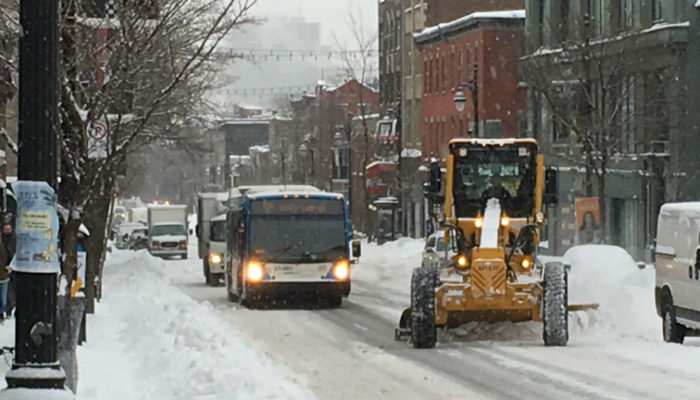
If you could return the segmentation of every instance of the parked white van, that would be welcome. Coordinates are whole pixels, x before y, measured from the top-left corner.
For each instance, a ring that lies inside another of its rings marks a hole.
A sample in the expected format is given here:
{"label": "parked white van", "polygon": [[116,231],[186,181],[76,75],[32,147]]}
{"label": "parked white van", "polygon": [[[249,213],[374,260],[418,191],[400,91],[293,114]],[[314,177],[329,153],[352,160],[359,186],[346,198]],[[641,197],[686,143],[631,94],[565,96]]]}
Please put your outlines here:
{"label": "parked white van", "polygon": [[662,205],[658,220],[656,246],[654,251],[656,275],[656,284],[655,293],[657,314],[663,319],[663,337],[666,342],[682,343],[686,336],[700,336],[700,202],[688,202],[686,203],[670,203]]}

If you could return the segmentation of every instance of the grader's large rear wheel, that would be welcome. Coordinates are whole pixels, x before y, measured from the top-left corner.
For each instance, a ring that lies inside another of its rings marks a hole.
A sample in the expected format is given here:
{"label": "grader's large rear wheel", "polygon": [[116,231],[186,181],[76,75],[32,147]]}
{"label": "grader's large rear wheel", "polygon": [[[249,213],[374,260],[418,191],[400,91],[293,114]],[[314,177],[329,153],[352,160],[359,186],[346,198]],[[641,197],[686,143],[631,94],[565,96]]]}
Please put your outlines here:
{"label": "grader's large rear wheel", "polygon": [[435,321],[435,288],[437,280],[437,270],[430,268],[418,268],[413,271],[411,289],[411,331],[412,343],[415,348],[434,348],[437,340],[437,333]]}
{"label": "grader's large rear wheel", "polygon": [[546,264],[544,274],[543,313],[544,324],[543,325],[543,338],[546,346],[565,346],[568,341],[568,280],[567,273],[563,264],[554,262]]}

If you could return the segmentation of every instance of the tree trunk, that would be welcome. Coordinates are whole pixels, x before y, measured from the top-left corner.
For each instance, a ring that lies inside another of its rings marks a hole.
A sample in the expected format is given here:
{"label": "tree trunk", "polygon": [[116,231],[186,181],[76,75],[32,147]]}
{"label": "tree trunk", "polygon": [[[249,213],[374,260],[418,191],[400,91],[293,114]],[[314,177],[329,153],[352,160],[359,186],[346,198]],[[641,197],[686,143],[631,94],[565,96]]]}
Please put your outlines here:
{"label": "tree trunk", "polygon": [[599,227],[600,231],[600,239],[601,243],[608,243],[607,233],[606,198],[605,192],[606,186],[606,167],[604,163],[599,171],[598,178],[598,199],[599,203],[600,223]]}
{"label": "tree trunk", "polygon": [[95,309],[95,299],[101,298],[102,268],[105,257],[108,219],[113,190],[113,184],[111,182],[106,182],[98,189],[103,195],[86,204],[84,218],[84,222],[90,231],[90,235],[87,246],[86,292],[87,298],[87,313],[94,313]]}

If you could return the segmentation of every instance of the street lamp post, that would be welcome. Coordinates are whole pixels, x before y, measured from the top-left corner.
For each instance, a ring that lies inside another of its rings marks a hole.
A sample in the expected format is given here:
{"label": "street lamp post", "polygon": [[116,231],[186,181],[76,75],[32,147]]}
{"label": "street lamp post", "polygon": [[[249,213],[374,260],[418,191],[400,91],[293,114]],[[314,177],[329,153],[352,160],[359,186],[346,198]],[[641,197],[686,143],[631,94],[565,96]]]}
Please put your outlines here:
{"label": "street lamp post", "polygon": [[456,109],[461,112],[465,109],[466,97],[463,91],[465,87],[471,92],[474,111],[474,137],[479,137],[479,111],[478,88],[478,65],[475,63],[473,71],[473,77],[467,81],[459,84],[453,98]]}
{"label": "street lamp post", "polygon": [[[57,189],[57,156],[56,133],[58,117],[59,86],[58,77],[58,1],[21,0],[20,4],[19,47],[20,64],[19,79],[19,134],[18,171],[19,179],[25,181],[43,181]],[[17,304],[15,316],[15,357],[11,371],[6,376],[8,388],[25,388],[64,389],[65,375],[58,361],[57,337],[57,273],[31,273],[15,271]]]}

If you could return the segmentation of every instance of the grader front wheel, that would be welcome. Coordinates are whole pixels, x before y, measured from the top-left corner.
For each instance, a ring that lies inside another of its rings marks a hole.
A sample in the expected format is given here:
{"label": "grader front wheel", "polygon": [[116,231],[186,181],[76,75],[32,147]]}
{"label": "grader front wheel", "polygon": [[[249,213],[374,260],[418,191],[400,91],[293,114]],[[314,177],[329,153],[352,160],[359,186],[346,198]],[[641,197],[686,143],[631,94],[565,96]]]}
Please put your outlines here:
{"label": "grader front wheel", "polygon": [[559,263],[549,263],[545,266],[544,277],[543,310],[543,338],[546,346],[565,346],[568,341],[568,280],[567,273],[563,264]]}
{"label": "grader front wheel", "polygon": [[437,333],[435,321],[435,288],[437,280],[437,270],[426,268],[418,268],[413,271],[411,289],[411,337],[414,348],[434,348],[437,340]]}

